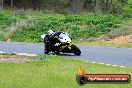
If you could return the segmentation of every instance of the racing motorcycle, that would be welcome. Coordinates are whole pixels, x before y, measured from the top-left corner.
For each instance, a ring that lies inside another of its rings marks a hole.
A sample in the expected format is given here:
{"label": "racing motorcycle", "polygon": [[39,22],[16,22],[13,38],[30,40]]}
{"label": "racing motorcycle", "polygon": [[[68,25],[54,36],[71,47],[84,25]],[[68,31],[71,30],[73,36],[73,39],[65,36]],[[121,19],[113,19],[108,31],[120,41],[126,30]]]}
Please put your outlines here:
{"label": "racing motorcycle", "polygon": [[[72,43],[72,39],[70,35],[68,33],[64,32],[60,34],[58,38],[61,43],[58,43],[60,44],[56,46],[56,44],[54,44],[52,45],[51,43],[50,47],[50,51],[54,52],[55,54],[59,54],[60,52],[65,53],[74,53],[76,55],[80,55],[81,53],[80,49],[75,45]],[[41,35],[41,38],[44,40],[46,34],[42,34],[44,35]]]}

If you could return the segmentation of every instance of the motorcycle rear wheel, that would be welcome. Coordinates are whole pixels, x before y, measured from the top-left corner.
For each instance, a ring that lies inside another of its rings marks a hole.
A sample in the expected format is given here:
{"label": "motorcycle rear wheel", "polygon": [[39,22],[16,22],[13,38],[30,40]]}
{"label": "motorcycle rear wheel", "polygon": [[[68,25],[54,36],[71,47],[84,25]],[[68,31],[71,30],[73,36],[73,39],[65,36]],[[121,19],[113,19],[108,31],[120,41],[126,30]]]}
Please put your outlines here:
{"label": "motorcycle rear wheel", "polygon": [[59,55],[61,53],[58,51],[53,52],[57,55]]}

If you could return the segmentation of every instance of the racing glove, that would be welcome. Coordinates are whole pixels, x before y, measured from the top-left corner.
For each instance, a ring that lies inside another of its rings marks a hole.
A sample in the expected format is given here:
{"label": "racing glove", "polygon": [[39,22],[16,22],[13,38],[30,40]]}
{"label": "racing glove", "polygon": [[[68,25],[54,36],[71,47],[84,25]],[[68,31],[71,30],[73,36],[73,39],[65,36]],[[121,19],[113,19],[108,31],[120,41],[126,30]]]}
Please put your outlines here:
{"label": "racing glove", "polygon": [[56,43],[55,46],[59,46],[60,44],[61,43]]}

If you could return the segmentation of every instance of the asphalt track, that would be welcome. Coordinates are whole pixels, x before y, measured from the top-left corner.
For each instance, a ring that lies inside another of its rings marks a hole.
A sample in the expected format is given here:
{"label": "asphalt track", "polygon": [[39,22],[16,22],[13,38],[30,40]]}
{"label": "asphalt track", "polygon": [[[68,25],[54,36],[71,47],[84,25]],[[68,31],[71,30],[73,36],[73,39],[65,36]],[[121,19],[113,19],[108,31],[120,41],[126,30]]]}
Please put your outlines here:
{"label": "asphalt track", "polygon": [[[71,58],[76,59],[80,59],[86,61],[94,62],[102,64],[103,63],[107,64],[108,66],[109,64],[113,65],[132,67],[132,48],[111,48],[103,47],[87,46],[79,46],[79,48],[80,48],[82,52],[81,56],[76,56],[73,54],[61,54],[60,56],[68,57]],[[7,42],[0,42],[0,52],[12,52],[19,53],[36,54],[45,54],[42,52],[44,52],[43,48],[44,48],[43,44],[26,43],[21,42],[17,43]]]}

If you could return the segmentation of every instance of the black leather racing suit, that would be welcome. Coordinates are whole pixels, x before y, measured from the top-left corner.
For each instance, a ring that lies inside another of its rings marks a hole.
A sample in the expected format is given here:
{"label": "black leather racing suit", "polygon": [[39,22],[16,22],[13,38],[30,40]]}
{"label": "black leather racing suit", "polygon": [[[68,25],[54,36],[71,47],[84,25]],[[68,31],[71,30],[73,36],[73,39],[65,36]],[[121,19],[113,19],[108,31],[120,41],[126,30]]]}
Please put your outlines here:
{"label": "black leather racing suit", "polygon": [[52,36],[47,34],[44,39],[45,47],[45,52],[43,53],[47,54],[51,51],[50,48],[51,45],[55,45],[56,43],[60,43],[60,41],[58,39],[59,35],[63,32],[55,32]]}

